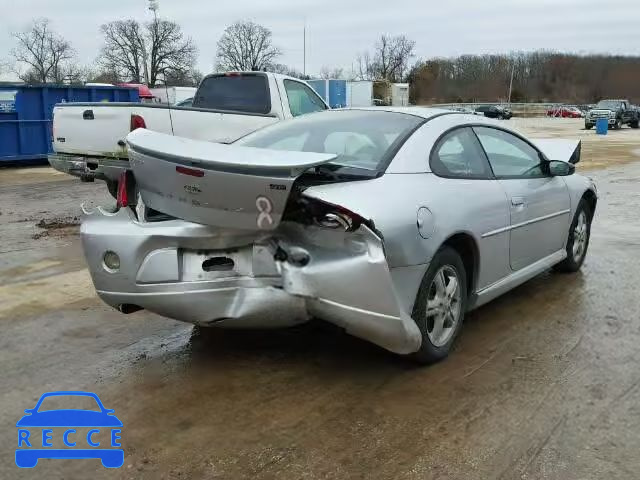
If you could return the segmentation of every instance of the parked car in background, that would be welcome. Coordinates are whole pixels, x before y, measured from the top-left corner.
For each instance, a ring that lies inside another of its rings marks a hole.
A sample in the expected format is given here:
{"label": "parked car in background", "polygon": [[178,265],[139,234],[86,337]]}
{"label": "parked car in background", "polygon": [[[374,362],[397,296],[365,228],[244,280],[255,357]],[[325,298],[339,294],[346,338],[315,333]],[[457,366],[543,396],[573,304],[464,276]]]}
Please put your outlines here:
{"label": "parked car in background", "polygon": [[505,107],[496,105],[484,105],[476,108],[475,112],[483,115],[488,118],[498,119],[502,119],[506,120],[511,119],[513,115],[511,110]]}
{"label": "parked car in background", "polygon": [[[399,354],[408,354],[426,364],[446,357],[461,329],[465,312],[484,304],[551,267],[564,272],[577,272],[585,259],[597,198],[593,181],[574,172],[580,153],[580,142],[560,139],[530,140],[484,117],[421,107],[381,107],[320,112],[264,128],[226,146],[139,129],[127,135],[132,171],[121,178],[119,210],[89,209],[81,228],[83,249],[97,293],[103,301],[125,313],[143,308],[161,315],[196,324],[224,328],[274,328],[304,322],[313,316],[339,325],[348,332]],[[165,217],[146,217],[148,212],[161,212]]]}
{"label": "parked car in background", "polygon": [[582,118],[584,115],[582,111],[578,107],[565,105],[558,105],[560,106],[555,106],[547,110],[546,115],[550,117],[563,118]]}
{"label": "parked car in background", "polygon": [[97,178],[106,181],[111,194],[115,196],[118,176],[129,167],[127,147],[125,139],[129,132],[139,128],[210,142],[229,143],[249,133],[267,125],[308,113],[328,109],[327,104],[304,82],[296,78],[278,74],[259,72],[235,72],[208,75],[201,83],[191,105],[178,107],[158,104],[122,103],[69,103],[55,105],[53,113],[53,148],[55,153],[49,156],[49,163],[56,169],[90,181]]}
{"label": "parked car in background", "polygon": [[455,106],[451,107],[450,106],[449,110],[467,114],[471,114],[472,115],[477,113],[473,110],[467,107]]}
{"label": "parked car in background", "polygon": [[628,125],[632,128],[638,128],[640,125],[640,112],[637,107],[631,105],[629,101],[625,99],[608,99],[599,101],[596,105],[585,117],[585,129],[589,129],[593,127],[598,119],[602,118],[607,119],[609,125],[615,129],[621,129],[623,125]]}

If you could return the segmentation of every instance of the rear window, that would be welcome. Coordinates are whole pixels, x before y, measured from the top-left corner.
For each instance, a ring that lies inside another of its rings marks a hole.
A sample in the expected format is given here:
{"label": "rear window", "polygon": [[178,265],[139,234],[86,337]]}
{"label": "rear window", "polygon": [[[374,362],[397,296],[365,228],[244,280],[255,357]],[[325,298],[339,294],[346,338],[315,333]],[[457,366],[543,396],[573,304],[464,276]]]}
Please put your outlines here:
{"label": "rear window", "polygon": [[224,75],[208,77],[201,84],[193,100],[193,107],[199,108],[236,111],[240,112],[266,114],[271,111],[270,93],[267,79],[265,75],[251,74],[243,74],[241,75]]}
{"label": "rear window", "polygon": [[323,112],[308,114],[297,119],[281,122],[264,128],[246,136],[236,142],[237,145],[291,151],[326,153],[336,154],[337,158],[330,163],[340,166],[370,170],[380,170],[386,167],[387,161],[415,129],[424,122],[424,118],[402,113],[366,110],[328,110]]}

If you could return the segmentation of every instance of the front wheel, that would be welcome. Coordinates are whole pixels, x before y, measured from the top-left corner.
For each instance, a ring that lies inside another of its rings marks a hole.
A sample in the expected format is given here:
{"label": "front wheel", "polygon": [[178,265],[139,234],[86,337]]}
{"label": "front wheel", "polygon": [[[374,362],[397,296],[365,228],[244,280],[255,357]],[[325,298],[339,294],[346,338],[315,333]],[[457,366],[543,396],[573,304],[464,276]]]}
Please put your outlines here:
{"label": "front wheel", "polygon": [[590,130],[593,126],[594,125],[589,124],[585,124],[585,128],[586,130]]}
{"label": "front wheel", "polygon": [[462,325],[467,303],[467,284],[465,268],[459,254],[453,249],[449,247],[443,247],[435,254],[429,267],[421,283],[414,306],[412,317],[420,330],[422,338],[420,349],[410,356],[421,364],[430,364],[445,358],[449,353]]}
{"label": "front wheel", "polygon": [[567,241],[566,250],[567,254],[567,258],[553,268],[557,271],[571,273],[578,271],[584,262],[589,244],[592,213],[587,202],[583,199],[579,204],[573,221],[571,225]]}
{"label": "front wheel", "polygon": [[622,123],[620,119],[617,119],[614,125],[614,129],[619,130],[622,128]]}

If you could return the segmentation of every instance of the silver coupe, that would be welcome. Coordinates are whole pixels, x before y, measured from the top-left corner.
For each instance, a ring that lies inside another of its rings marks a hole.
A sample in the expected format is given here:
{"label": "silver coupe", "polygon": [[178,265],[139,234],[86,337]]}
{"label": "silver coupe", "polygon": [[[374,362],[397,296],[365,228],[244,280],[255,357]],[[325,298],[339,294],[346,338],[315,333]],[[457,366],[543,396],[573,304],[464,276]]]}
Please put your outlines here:
{"label": "silver coupe", "polygon": [[462,327],[465,313],[493,299],[546,270],[577,272],[585,258],[598,196],[592,180],[574,172],[581,151],[579,141],[530,139],[491,119],[449,111],[415,107],[324,111],[266,127],[230,145],[190,140],[139,129],[127,135],[131,169],[120,177],[117,209],[87,209],[81,231],[84,250],[96,290],[103,301],[127,314],[143,308],[167,317],[206,326],[238,328],[284,327],[319,317],[384,348],[428,364],[446,357]]}

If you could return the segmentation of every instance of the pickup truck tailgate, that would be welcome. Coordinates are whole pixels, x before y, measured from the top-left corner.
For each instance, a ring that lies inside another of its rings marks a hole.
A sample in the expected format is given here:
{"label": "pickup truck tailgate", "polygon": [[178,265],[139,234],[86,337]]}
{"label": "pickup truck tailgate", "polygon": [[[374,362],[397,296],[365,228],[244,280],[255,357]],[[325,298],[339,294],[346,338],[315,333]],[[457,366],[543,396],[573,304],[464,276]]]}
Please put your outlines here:
{"label": "pickup truck tailgate", "polygon": [[171,136],[139,128],[127,136],[130,162],[138,188],[145,203],[153,209],[188,221],[227,228],[255,230],[274,230],[279,224],[294,181],[305,169],[329,162],[337,157],[333,154],[281,151],[212,143]]}
{"label": "pickup truck tailgate", "polygon": [[73,105],[55,106],[53,115],[54,117],[53,147],[56,152],[87,155],[92,156],[121,157],[126,158],[127,154],[124,140],[130,129],[132,109],[105,105]]}

